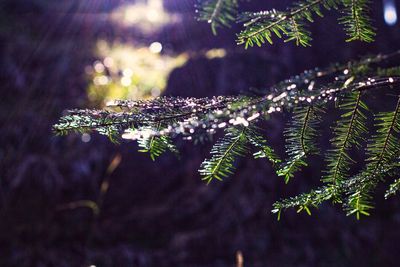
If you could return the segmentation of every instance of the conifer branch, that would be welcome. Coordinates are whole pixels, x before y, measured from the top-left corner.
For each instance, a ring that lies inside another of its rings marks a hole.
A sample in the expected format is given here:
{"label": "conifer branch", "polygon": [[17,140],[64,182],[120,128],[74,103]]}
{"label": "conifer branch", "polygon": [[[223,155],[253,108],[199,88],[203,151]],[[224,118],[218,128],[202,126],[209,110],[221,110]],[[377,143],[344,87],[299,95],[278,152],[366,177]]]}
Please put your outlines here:
{"label": "conifer branch", "polygon": [[[395,133],[400,133],[400,96],[399,98],[396,107],[394,111],[389,113],[389,115],[384,113],[377,117],[382,122],[378,126],[386,127],[389,121],[390,125],[387,129],[383,144],[381,147],[381,150],[378,156],[376,156],[375,151],[379,146],[379,142],[375,143],[370,146],[370,152],[371,156],[368,161],[375,162],[375,166],[373,169],[373,173],[376,173],[383,163],[389,161],[396,155],[400,148],[397,145]],[[378,132],[382,133],[382,130],[378,131]]]}
{"label": "conifer branch", "polygon": [[356,40],[367,42],[371,42],[374,40],[375,32],[374,28],[371,25],[371,20],[369,17],[369,8],[370,0],[342,0],[344,7],[344,11],[345,15],[338,21],[345,26],[345,31],[349,37],[346,41],[348,42]]}
{"label": "conifer branch", "polygon": [[295,172],[299,171],[303,166],[307,166],[306,157],[311,154],[315,153],[319,150],[316,145],[316,141],[318,134],[317,127],[321,118],[318,113],[322,113],[322,110],[316,107],[311,105],[304,107],[296,107],[293,112],[294,115],[289,128],[285,132],[287,140],[287,146],[286,144],[287,153],[290,157],[277,172],[278,176],[283,176],[286,184],[293,177]]}
{"label": "conifer branch", "polygon": [[304,21],[313,22],[313,14],[322,17],[322,7],[328,10],[338,8],[337,4],[337,0],[304,0],[295,3],[292,8],[289,9],[285,12],[280,12],[275,10],[258,12],[259,13],[245,13],[240,17],[240,21],[245,22],[244,25],[245,29],[238,33],[237,44],[244,44],[246,48],[255,44],[259,46],[265,43],[265,40],[272,44],[272,32],[279,38],[286,36],[285,40],[286,42],[294,40],[297,45],[310,46],[311,39],[311,34],[305,27]]}
{"label": "conifer branch", "polygon": [[196,11],[198,14],[198,19],[202,21],[207,21],[211,26],[212,31],[215,36],[217,33],[217,28],[222,27],[230,27],[230,24],[235,21],[237,13],[238,4],[238,0],[208,0],[204,1],[200,1],[196,6]]}
{"label": "conifer branch", "polygon": [[[309,214],[311,214],[311,208],[317,208],[323,203],[329,200],[333,200],[337,198],[337,194],[331,186],[327,185],[326,186],[322,186],[307,193],[303,193],[296,196],[278,201],[273,204],[272,213],[278,214],[278,219],[280,219],[281,211],[294,208],[299,212],[301,211],[305,211]],[[338,185],[339,189],[338,191],[343,193],[346,192],[350,192],[364,183],[368,182],[368,178],[366,178],[361,172],[347,180],[344,180]],[[400,162],[397,160],[396,162],[378,170],[377,174],[381,177],[393,176],[400,172]],[[360,206],[362,202],[360,201],[361,199],[355,194],[353,204]],[[368,212],[364,212],[363,215],[368,215]],[[373,207],[370,204],[367,205],[371,208]],[[360,212],[357,217],[359,219]]]}
{"label": "conifer branch", "polygon": [[[321,130],[317,127],[324,116],[322,111],[330,102],[341,103],[335,107],[342,115],[334,127],[333,148],[328,154],[328,171],[324,178],[327,184],[306,194],[278,202],[274,206],[274,212],[279,213],[288,208],[295,207],[300,211],[311,213],[311,208],[316,207],[326,200],[342,201],[347,214],[367,215],[372,207],[371,194],[377,183],[385,178],[398,178],[400,174],[399,146],[400,122],[400,99],[394,111],[378,113],[375,125],[378,131],[368,142],[367,153],[368,159],[363,170],[356,175],[350,176],[349,171],[353,159],[348,155],[353,148],[360,149],[368,128],[366,121],[373,111],[365,112],[369,110],[360,97],[380,96],[390,89],[392,95],[398,93],[400,82],[398,58],[400,51],[389,55],[380,55],[322,69],[314,69],[292,77],[272,87],[260,96],[222,96],[210,98],[192,98],[164,97],[143,101],[115,101],[109,105],[108,110],[72,110],[54,126],[55,133],[64,134],[72,132],[84,133],[93,130],[108,136],[113,141],[124,139],[137,140],[142,150],[148,152],[153,160],[167,150],[176,151],[171,138],[180,137],[189,140],[198,136],[210,136],[221,130],[225,130],[225,136],[216,142],[211,152],[211,158],[204,161],[200,168],[200,174],[206,182],[224,179],[235,172],[237,159],[246,156],[255,148],[254,157],[268,158],[274,164],[279,166],[278,174],[291,178],[295,172],[307,164],[307,157],[321,151],[317,140]],[[272,113],[287,111],[293,115],[289,127],[285,130],[286,148],[289,159],[284,160],[282,165],[278,165],[280,160],[259,130],[260,121],[269,119]],[[387,195],[397,191],[399,182],[395,180],[389,189]]]}
{"label": "conifer branch", "polygon": [[308,193],[303,193],[297,196],[281,200],[274,203],[273,206],[272,213],[278,213],[278,219],[280,219],[280,215],[281,211],[293,208],[297,210],[297,213],[304,211],[309,215],[311,215],[311,208],[317,208],[324,202],[328,200],[332,199],[333,194],[332,187],[328,186],[324,186],[317,189],[312,190]]}
{"label": "conifer branch", "polygon": [[281,161],[274,151],[274,149],[269,146],[268,143],[262,135],[253,128],[255,127],[248,127],[245,131],[246,137],[251,145],[255,147],[258,151],[254,153],[253,154],[254,158],[266,158],[274,165],[280,163]]}
{"label": "conifer branch", "polygon": [[200,20],[204,20],[211,24],[212,31],[216,35],[216,28],[224,26],[228,26],[236,20],[236,16],[238,21],[243,23],[244,29],[237,36],[237,44],[240,45],[244,44],[246,49],[255,45],[260,46],[267,42],[273,44],[273,35],[279,38],[284,38],[285,42],[293,41],[298,45],[306,47],[311,45],[312,38],[311,33],[307,28],[308,24],[314,22],[314,16],[324,17],[322,10],[337,10],[343,14],[338,23],[342,24],[348,36],[347,42],[358,40],[366,42],[370,42],[374,41],[375,31],[369,16],[370,0],[300,0],[295,3],[285,11],[277,11],[274,9],[267,11],[253,12],[244,12],[237,17],[238,4],[237,0],[203,0],[197,6],[197,10]]}
{"label": "conifer branch", "polygon": [[[168,150],[178,155],[178,150],[169,137],[164,135],[156,135],[150,134],[154,131],[157,132],[161,131],[162,127],[162,122],[157,122],[155,128],[151,127],[144,127],[140,129],[140,132],[147,134],[138,134],[137,141],[140,148],[139,152],[144,152],[148,153],[153,161],[167,150]],[[125,131],[125,135],[129,134],[129,132]],[[136,130],[131,130],[131,133],[135,131]]]}
{"label": "conifer branch", "polygon": [[388,190],[386,191],[385,196],[386,199],[393,195],[395,195],[400,189],[400,179],[396,179],[393,183],[391,183]]}
{"label": "conifer branch", "polygon": [[371,203],[371,192],[377,185],[379,181],[384,179],[385,177],[380,175],[379,170],[391,165],[394,162],[399,162],[398,156],[400,149],[400,141],[398,135],[400,132],[400,97],[399,97],[394,111],[390,112],[385,112],[379,113],[376,119],[377,134],[371,138],[367,151],[369,156],[365,170],[361,172],[360,175],[365,177],[365,181],[354,188],[352,193],[348,196],[347,206],[348,214],[356,214],[358,219],[362,213],[364,215],[369,215],[368,210],[372,209],[373,207]]}
{"label": "conifer branch", "polygon": [[334,129],[334,137],[331,141],[335,148],[329,152],[327,158],[327,166],[328,170],[326,175],[323,177],[323,181],[331,184],[331,185],[336,193],[340,182],[348,177],[348,172],[350,168],[350,164],[354,162],[354,161],[347,152],[353,147],[360,147],[360,142],[364,139],[363,135],[367,132],[366,123],[366,115],[363,113],[368,109],[364,102],[361,101],[361,91],[353,93],[344,99],[343,103],[338,106],[345,112],[341,117]]}
{"label": "conifer branch", "polygon": [[202,163],[199,172],[203,177],[202,179],[209,183],[214,179],[222,181],[222,179],[232,174],[235,168],[234,162],[237,157],[243,157],[248,151],[248,140],[245,135],[246,128],[236,129],[238,128],[231,128],[233,129],[228,129],[226,135],[214,145],[211,151],[212,157]]}

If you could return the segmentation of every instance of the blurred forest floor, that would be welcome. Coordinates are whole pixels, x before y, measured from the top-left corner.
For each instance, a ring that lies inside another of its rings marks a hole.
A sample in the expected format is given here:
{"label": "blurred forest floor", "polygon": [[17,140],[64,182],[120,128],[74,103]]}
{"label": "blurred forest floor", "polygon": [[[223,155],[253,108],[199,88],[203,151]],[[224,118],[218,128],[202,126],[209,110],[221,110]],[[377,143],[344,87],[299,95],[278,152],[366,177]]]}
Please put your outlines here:
{"label": "blurred forest floor", "polygon": [[[270,212],[272,203],[280,198],[306,190],[318,182],[314,177],[319,177],[315,169],[308,169],[289,186],[275,176],[270,166],[262,160],[240,162],[237,174],[226,181],[205,186],[196,170],[210,149],[210,144],[198,146],[180,141],[181,159],[166,154],[153,163],[147,154],[137,153],[137,145],[130,143],[112,145],[103,137],[97,135],[56,137],[50,129],[66,108],[102,107],[112,97],[151,97],[159,95],[202,96],[237,94],[253,87],[264,88],[305,69],[354,58],[368,53],[391,52],[400,47],[399,26],[389,28],[383,24],[380,1],[374,1],[373,15],[378,29],[377,42],[370,44],[346,43],[334,16],[327,16],[323,23],[311,26],[315,37],[312,48],[306,49],[278,43],[274,46],[245,51],[235,45],[234,38],[238,28],[223,31],[216,37],[212,35],[208,25],[194,20],[194,1],[167,0],[161,10],[167,19],[148,23],[148,10],[138,9],[143,27],[118,23],[125,16],[112,15],[126,4],[147,6],[144,2],[115,0],[63,0],[57,1],[35,0],[2,0],[0,4],[0,73],[1,85],[0,126],[0,266],[184,266],[215,267],[235,266],[235,256],[240,250],[246,266],[398,266],[400,204],[396,198],[386,201],[377,198],[377,209],[371,217],[358,222],[345,216],[337,208],[328,206],[315,212],[312,217],[288,212],[279,223]],[[129,61],[119,69],[108,68],[105,60],[115,47],[138,54],[144,71],[136,77],[135,64]],[[268,135],[274,144],[282,145],[282,132],[287,118],[282,115],[274,117],[268,125]],[[246,9],[283,8],[289,1],[260,1],[244,4]],[[157,1],[151,0],[155,8],[160,11]],[[162,51],[158,51],[156,42],[162,44]]]}

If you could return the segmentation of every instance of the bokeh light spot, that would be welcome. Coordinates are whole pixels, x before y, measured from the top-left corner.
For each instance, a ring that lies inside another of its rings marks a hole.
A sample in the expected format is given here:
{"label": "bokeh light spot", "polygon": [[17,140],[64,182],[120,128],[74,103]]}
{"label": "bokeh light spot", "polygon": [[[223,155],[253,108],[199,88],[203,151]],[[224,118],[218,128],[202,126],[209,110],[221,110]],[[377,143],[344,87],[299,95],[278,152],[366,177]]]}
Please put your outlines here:
{"label": "bokeh light spot", "polygon": [[386,24],[390,25],[391,26],[395,25],[397,22],[397,12],[394,1],[392,0],[387,0],[385,1],[384,2],[384,17]]}
{"label": "bokeh light spot", "polygon": [[149,47],[150,52],[155,53],[159,53],[163,50],[161,49],[163,48],[161,43],[159,42],[153,42]]}

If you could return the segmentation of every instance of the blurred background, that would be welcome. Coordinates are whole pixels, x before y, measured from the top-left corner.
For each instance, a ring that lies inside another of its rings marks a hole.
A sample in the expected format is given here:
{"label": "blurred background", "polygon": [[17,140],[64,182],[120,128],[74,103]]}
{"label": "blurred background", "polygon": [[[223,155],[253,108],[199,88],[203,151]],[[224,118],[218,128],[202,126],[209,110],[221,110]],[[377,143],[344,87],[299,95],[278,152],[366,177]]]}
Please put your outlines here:
{"label": "blurred background", "polygon": [[[205,96],[239,94],[253,88],[265,88],[302,70],[344,61],[371,53],[390,53],[400,48],[400,31],[394,0],[372,1],[372,15],[379,33],[374,44],[345,43],[345,36],[337,21],[337,15],[328,13],[324,19],[318,18],[311,28],[314,38],[312,48],[303,48],[277,41],[275,45],[246,50],[235,45],[235,34],[240,27],[220,30],[218,36],[213,36],[207,23],[195,21],[195,0],[0,0],[0,130],[0,266],[159,266],[211,267],[240,266],[242,259],[245,266],[398,266],[400,229],[400,203],[396,197],[386,201],[378,193],[377,207],[371,216],[360,221],[345,216],[339,207],[325,206],[310,216],[287,211],[279,223],[270,211],[272,203],[280,198],[308,190],[318,183],[319,172],[308,168],[287,187],[274,173],[269,164],[262,160],[241,160],[237,174],[221,183],[203,184],[196,169],[209,152],[210,144],[199,145],[177,140],[181,159],[167,153],[154,163],[147,154],[138,152],[136,143],[111,144],[105,137],[87,134],[55,137],[50,128],[67,108],[101,108],[111,99],[147,99],[159,96]],[[283,148],[277,152],[284,155],[282,132],[287,118],[284,114],[272,118],[267,127],[270,143]],[[283,9],[292,1],[254,0],[242,3],[241,10]]]}

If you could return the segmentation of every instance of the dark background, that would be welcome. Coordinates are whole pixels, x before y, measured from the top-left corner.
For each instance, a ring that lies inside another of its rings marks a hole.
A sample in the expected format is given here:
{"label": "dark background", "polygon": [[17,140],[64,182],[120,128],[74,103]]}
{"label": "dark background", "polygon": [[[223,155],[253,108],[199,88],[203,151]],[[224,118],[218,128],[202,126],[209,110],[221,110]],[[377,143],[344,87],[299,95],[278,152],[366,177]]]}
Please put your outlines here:
{"label": "dark background", "polygon": [[[246,50],[235,45],[235,34],[239,28],[221,30],[217,37],[213,36],[208,24],[194,20],[194,1],[164,0],[167,11],[182,14],[183,21],[174,25],[169,25],[153,35],[143,35],[128,27],[122,28],[105,19],[112,10],[127,1],[117,0],[0,0],[0,130],[0,266],[202,266],[235,266],[235,255],[240,250],[247,266],[398,266],[400,229],[400,204],[396,197],[386,201],[378,194],[377,207],[371,216],[360,221],[347,216],[337,207],[328,205],[314,212],[312,217],[287,211],[279,223],[270,211],[272,203],[282,197],[308,190],[319,181],[318,170],[307,169],[288,186],[274,174],[269,164],[262,160],[241,160],[235,175],[221,183],[213,183],[207,186],[201,181],[197,170],[210,148],[210,144],[200,146],[180,141],[181,160],[167,154],[153,163],[147,154],[137,152],[136,143],[112,144],[104,137],[93,134],[90,142],[84,143],[77,134],[59,138],[53,135],[51,127],[67,108],[88,107],[86,67],[95,61],[94,46],[97,39],[118,40],[124,43],[142,43],[147,45],[157,39],[168,47],[167,53],[193,52],[211,48],[224,48],[229,52],[225,58],[210,59],[200,56],[192,57],[185,65],[171,72],[164,95],[201,96],[236,94],[253,87],[266,87],[305,69],[341,62],[370,53],[392,52],[400,48],[400,33],[398,25],[391,27],[384,24],[381,1],[373,1],[372,15],[379,32],[373,44],[344,43],[345,36],[335,14],[327,14],[325,19],[317,19],[311,28],[314,39],[312,48],[303,48],[277,41],[276,45]],[[282,155],[282,131],[287,117],[283,115],[272,119],[267,128],[269,139]],[[242,6],[243,11],[285,7],[290,1],[255,0]],[[70,204],[82,200],[96,201],[101,209],[97,215],[88,207],[74,207]]]}

